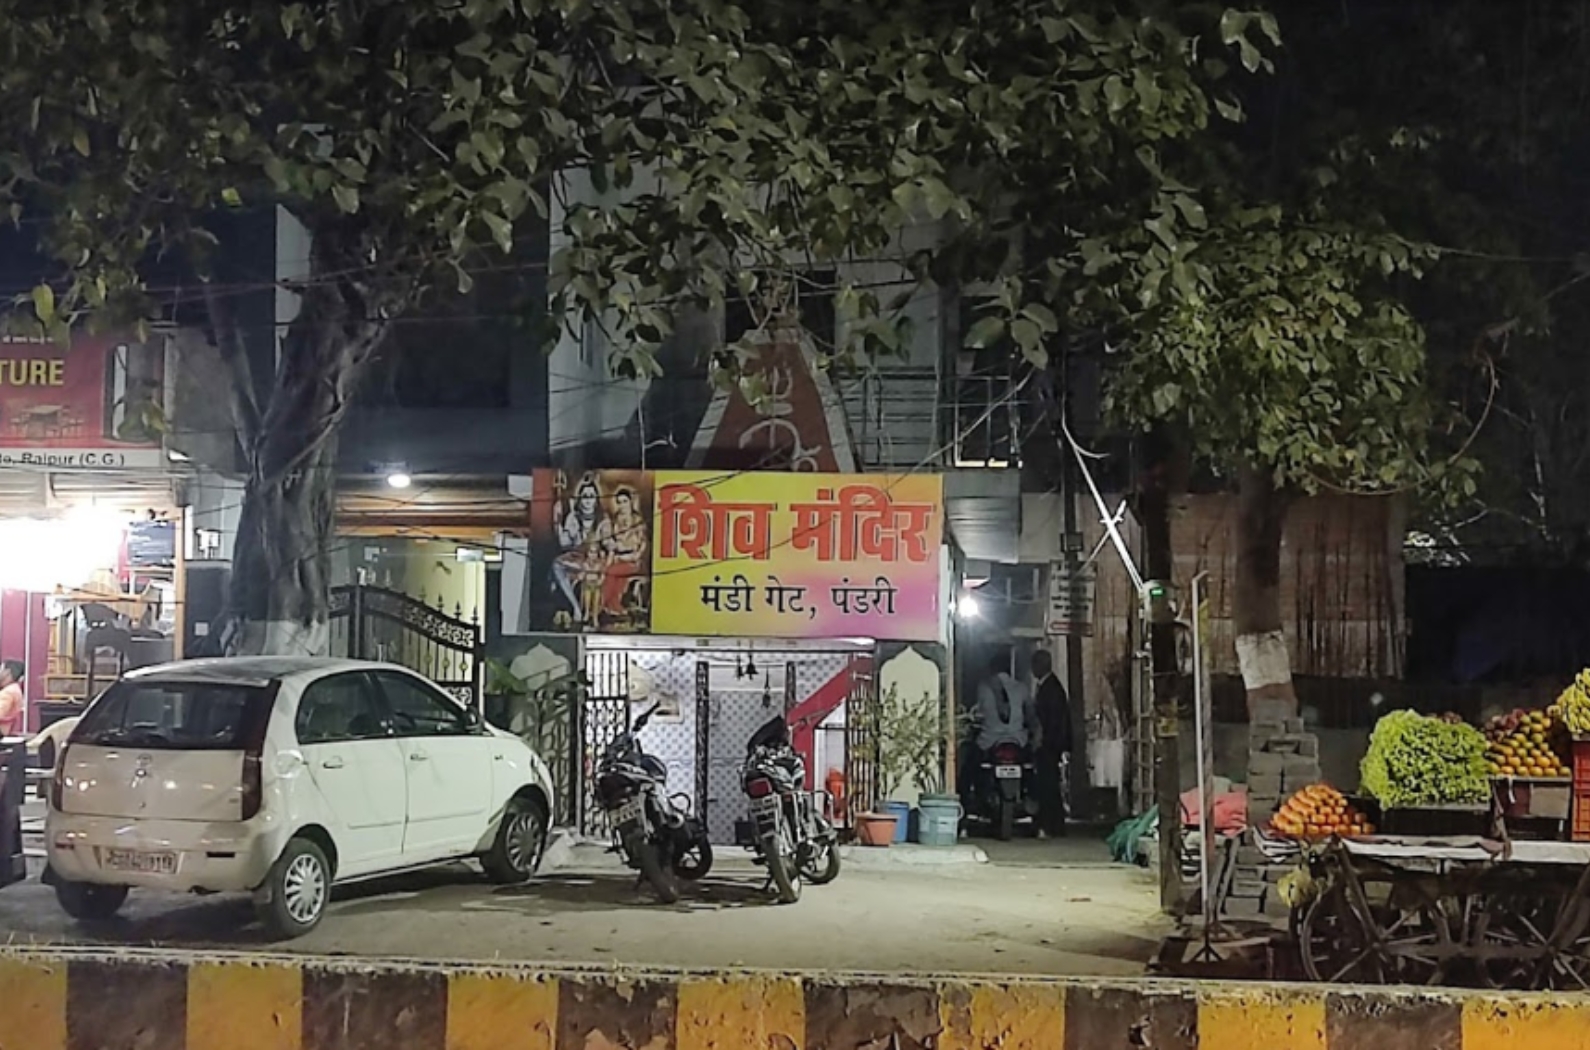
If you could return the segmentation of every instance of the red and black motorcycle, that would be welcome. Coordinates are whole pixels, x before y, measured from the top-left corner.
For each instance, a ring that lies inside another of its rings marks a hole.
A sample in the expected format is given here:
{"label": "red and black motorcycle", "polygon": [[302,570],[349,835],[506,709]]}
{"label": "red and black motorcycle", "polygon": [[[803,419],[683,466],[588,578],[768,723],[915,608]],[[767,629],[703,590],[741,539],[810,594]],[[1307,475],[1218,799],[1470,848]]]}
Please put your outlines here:
{"label": "red and black motorcycle", "polygon": [[990,823],[1001,842],[1012,838],[1016,821],[1022,817],[1036,814],[1036,763],[1031,751],[1013,742],[997,743],[980,757],[974,792],[976,815]]}

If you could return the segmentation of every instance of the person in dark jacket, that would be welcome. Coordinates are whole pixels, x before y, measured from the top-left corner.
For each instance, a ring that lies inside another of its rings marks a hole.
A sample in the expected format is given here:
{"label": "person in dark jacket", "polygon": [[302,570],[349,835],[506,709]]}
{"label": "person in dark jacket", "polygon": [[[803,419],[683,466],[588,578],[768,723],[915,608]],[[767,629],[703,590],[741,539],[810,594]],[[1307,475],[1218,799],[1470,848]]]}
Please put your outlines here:
{"label": "person in dark jacket", "polygon": [[1040,837],[1066,834],[1066,814],[1061,783],[1063,757],[1071,753],[1073,746],[1072,720],[1067,693],[1054,673],[1051,654],[1046,650],[1040,649],[1033,654],[1034,697],[1039,733],[1036,755]]}

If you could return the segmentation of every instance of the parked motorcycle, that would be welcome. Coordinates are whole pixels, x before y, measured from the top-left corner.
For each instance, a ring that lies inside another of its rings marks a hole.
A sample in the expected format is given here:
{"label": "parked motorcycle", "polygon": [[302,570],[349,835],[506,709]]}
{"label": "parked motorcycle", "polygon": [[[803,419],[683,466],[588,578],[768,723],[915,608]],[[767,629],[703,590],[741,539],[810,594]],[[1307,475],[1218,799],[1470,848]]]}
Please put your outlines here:
{"label": "parked motorcycle", "polygon": [[1012,838],[1016,820],[1023,815],[1032,815],[1037,811],[1035,794],[1036,764],[1029,751],[1014,743],[999,743],[980,757],[975,789],[975,812],[992,825],[999,840],[1006,841]]}
{"label": "parked motorcycle", "polygon": [[827,791],[806,791],[804,761],[790,744],[789,726],[781,714],[769,720],[749,740],[741,784],[748,799],[751,818],[747,845],[758,863],[765,864],[780,903],[793,903],[799,899],[803,881],[820,886],[833,881],[840,874],[841,859],[838,847],[838,833],[831,819],[831,805]]}
{"label": "parked motorcycle", "polygon": [[620,852],[629,867],[639,871],[664,903],[675,903],[679,896],[678,878],[693,882],[705,876],[712,866],[713,856],[703,823],[691,813],[688,796],[666,794],[666,766],[658,758],[644,753],[637,738],[659,706],[654,704],[606,748],[595,770],[597,797],[608,817],[614,836],[613,852]]}

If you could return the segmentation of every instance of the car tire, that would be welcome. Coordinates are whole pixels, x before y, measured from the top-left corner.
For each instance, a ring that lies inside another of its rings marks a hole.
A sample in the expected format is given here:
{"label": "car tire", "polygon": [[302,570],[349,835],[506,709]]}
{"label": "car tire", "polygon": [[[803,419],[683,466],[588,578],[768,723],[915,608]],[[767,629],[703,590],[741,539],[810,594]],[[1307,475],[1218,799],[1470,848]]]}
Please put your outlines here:
{"label": "car tire", "polygon": [[59,904],[68,915],[80,922],[103,922],[115,917],[128,897],[129,889],[125,886],[103,885],[62,880],[56,883],[55,892]]}
{"label": "car tire", "polygon": [[259,908],[260,918],[268,933],[275,939],[293,939],[307,934],[319,924],[329,903],[333,875],[330,863],[321,847],[308,838],[296,837],[290,840],[268,875],[264,887],[266,898]]}
{"label": "car tire", "polygon": [[503,885],[522,884],[534,876],[542,860],[547,834],[547,815],[543,807],[533,799],[515,798],[508,803],[491,848],[481,859],[483,870],[492,882]]}

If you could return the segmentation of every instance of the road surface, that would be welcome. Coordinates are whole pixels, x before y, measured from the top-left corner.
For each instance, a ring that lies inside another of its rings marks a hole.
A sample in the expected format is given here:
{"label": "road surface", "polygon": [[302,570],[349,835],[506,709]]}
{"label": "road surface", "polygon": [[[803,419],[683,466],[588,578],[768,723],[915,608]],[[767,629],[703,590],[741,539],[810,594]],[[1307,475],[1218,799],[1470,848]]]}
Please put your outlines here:
{"label": "road surface", "polygon": [[899,973],[995,973],[1097,976],[1139,974],[1169,927],[1155,909],[1155,886],[1143,871],[1092,863],[1060,868],[969,863],[920,867],[851,864],[833,885],[807,888],[800,903],[775,906],[762,890],[760,872],[732,855],[675,906],[660,906],[610,859],[581,848],[561,867],[522,887],[496,888],[463,864],[341,890],[321,927],[305,938],[283,945],[267,945],[246,898],[182,896],[135,892],[123,913],[112,925],[85,930],[60,912],[49,889],[33,881],[0,892],[0,941],[30,944],[64,942],[200,948],[253,949],[389,958],[686,967],[826,968]]}

